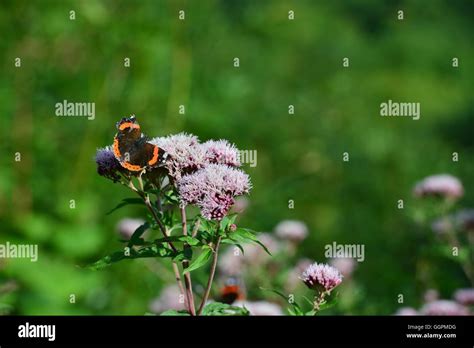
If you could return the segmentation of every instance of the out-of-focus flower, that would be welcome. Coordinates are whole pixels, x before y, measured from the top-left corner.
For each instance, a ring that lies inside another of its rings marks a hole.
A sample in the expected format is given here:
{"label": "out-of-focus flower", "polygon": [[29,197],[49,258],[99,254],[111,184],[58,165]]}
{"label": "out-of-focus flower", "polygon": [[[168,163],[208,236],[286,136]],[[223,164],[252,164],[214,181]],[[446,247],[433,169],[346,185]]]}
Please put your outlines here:
{"label": "out-of-focus flower", "polygon": [[330,260],[330,265],[340,271],[340,272],[343,276],[347,278],[350,277],[357,266],[357,262],[352,258],[334,258]]}
{"label": "out-of-focus flower", "polygon": [[466,209],[458,212],[455,216],[456,226],[460,229],[464,230],[465,231],[474,231],[474,209]]}
{"label": "out-of-focus flower", "polygon": [[239,151],[234,144],[230,144],[227,140],[210,140],[202,144],[203,150],[205,154],[205,158],[207,162],[217,164],[222,164],[234,167],[240,167]]}
{"label": "out-of-focus flower", "polygon": [[160,313],[164,311],[172,309],[177,310],[181,310],[185,309],[184,295],[180,293],[179,287],[176,285],[171,285],[164,288],[161,292],[160,296],[152,301],[150,304],[150,310],[154,313]]}
{"label": "out-of-focus flower", "polygon": [[283,312],[280,306],[274,303],[269,302],[265,301],[237,301],[233,303],[233,306],[244,307],[248,309],[251,315],[256,316],[274,316],[283,315]]}
{"label": "out-of-focus flower", "polygon": [[120,178],[119,171],[121,171],[122,167],[119,162],[116,158],[110,146],[106,146],[108,147],[102,148],[97,150],[95,158],[95,161],[97,165],[97,171],[99,175],[103,176],[112,180],[115,182],[121,179]]}
{"label": "out-of-focus flower", "polygon": [[116,230],[120,236],[123,240],[129,240],[132,236],[136,229],[145,223],[145,221],[141,219],[125,218],[123,219],[122,219],[117,223]]}
{"label": "out-of-focus flower", "polygon": [[284,220],[278,224],[275,228],[275,233],[279,238],[293,242],[299,243],[306,238],[308,234],[308,230],[307,226],[303,222],[295,220]]}
{"label": "out-of-focus flower", "polygon": [[436,301],[439,299],[439,292],[435,289],[428,289],[424,294],[424,296],[423,297],[425,302],[428,303]]}
{"label": "out-of-focus flower", "polygon": [[191,173],[205,166],[206,163],[204,150],[197,137],[193,135],[184,133],[180,133],[175,135],[171,135],[166,137],[156,137],[149,142],[163,149],[168,155],[166,159],[165,166],[168,170],[170,176],[177,180],[179,180],[183,175]]}
{"label": "out-of-focus flower", "polygon": [[401,307],[395,314],[395,315],[400,316],[412,316],[419,315],[419,314],[414,308],[408,307]]}
{"label": "out-of-focus flower", "polygon": [[448,233],[453,230],[453,224],[450,218],[445,217],[435,220],[431,225],[431,229],[437,234],[442,235]]}
{"label": "out-of-focus flower", "polygon": [[236,247],[229,247],[222,252],[219,259],[218,266],[220,273],[226,276],[237,276],[241,274],[243,269],[243,256],[240,250]]}
{"label": "out-of-focus flower", "polygon": [[435,175],[424,178],[424,179],[416,184],[413,191],[415,196],[419,197],[430,196],[439,196],[451,199],[456,199],[462,197],[464,193],[464,189],[459,179],[451,175],[447,174],[438,174],[440,175]]}
{"label": "out-of-focus flower", "polygon": [[469,315],[469,310],[464,306],[456,302],[448,300],[436,300],[438,301],[431,302],[426,304],[421,308],[420,313],[424,315],[439,316],[447,315],[460,316]]}
{"label": "out-of-focus flower", "polygon": [[463,289],[458,289],[454,294],[454,299],[459,303],[463,305],[474,305],[474,288],[467,288]]}
{"label": "out-of-focus flower", "polygon": [[309,259],[304,258],[299,260],[298,261],[295,267],[289,272],[285,286],[287,290],[291,291],[297,287],[300,282],[300,276],[312,263],[313,262]]}
{"label": "out-of-focus flower", "polygon": [[196,204],[201,210],[203,217],[209,220],[221,220],[229,211],[234,202],[234,197],[248,193],[251,187],[249,176],[240,170],[229,167],[225,165],[214,164],[210,164],[192,174],[184,176],[178,183],[178,190],[182,204]]}
{"label": "out-of-focus flower", "polygon": [[249,205],[249,200],[248,198],[244,196],[239,196],[241,197],[237,197],[235,200],[234,206],[232,208],[232,212],[238,213],[242,213],[246,210]]}
{"label": "out-of-focus flower", "polygon": [[[255,244],[247,244],[243,246],[245,252],[243,256],[244,258],[244,263],[252,267],[255,267],[263,264],[270,260],[271,260],[271,256],[267,254],[265,250],[259,245]],[[264,244],[273,256],[281,250],[281,246],[279,242],[269,233],[260,233],[258,236],[259,241]]]}
{"label": "out-of-focus flower", "polygon": [[335,268],[326,264],[313,263],[302,273],[301,280],[311,289],[319,291],[323,291],[330,292],[342,282],[342,276],[340,272]]}

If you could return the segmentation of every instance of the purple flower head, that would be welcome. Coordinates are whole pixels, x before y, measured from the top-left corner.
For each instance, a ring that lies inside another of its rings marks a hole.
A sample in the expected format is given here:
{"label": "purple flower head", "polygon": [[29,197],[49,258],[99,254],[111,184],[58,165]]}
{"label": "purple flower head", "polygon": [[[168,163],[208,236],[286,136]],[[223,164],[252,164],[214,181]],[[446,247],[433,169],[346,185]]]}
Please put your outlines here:
{"label": "purple flower head", "polygon": [[197,137],[193,135],[184,133],[180,133],[175,135],[171,135],[166,137],[156,137],[149,142],[161,148],[168,154],[165,165],[168,170],[170,176],[174,178],[176,181],[180,180],[182,176],[193,172],[203,167],[206,163],[204,150]]}
{"label": "purple flower head", "polygon": [[461,289],[457,290],[454,294],[454,299],[459,303],[463,305],[474,305],[474,288],[464,288],[466,289]]}
{"label": "purple flower head", "polygon": [[110,146],[106,146],[108,147],[102,148],[97,150],[95,158],[95,162],[97,163],[97,171],[99,175],[103,176],[112,180],[115,182],[120,180],[119,171],[121,171],[122,167],[119,162],[116,158]]}
{"label": "purple flower head", "polygon": [[448,300],[436,300],[438,301],[431,302],[424,305],[420,310],[421,314],[431,316],[442,316],[446,315],[450,316],[460,316],[469,315],[469,310],[464,306],[456,302]]}
{"label": "purple flower head", "polygon": [[459,179],[451,175],[447,174],[440,174],[427,177],[421,181],[416,184],[413,190],[415,197],[434,196],[438,196],[450,199],[456,199],[462,197],[464,193],[464,190],[462,184]]}
{"label": "purple flower head", "polygon": [[203,217],[209,220],[221,220],[228,212],[231,207],[234,203],[234,197],[248,193],[251,187],[249,177],[243,171],[223,165],[215,164],[208,164],[205,168],[201,169],[194,173],[183,177],[178,182],[178,190],[182,205],[192,204],[196,204],[201,210]]}
{"label": "purple flower head", "polygon": [[233,167],[241,167],[240,158],[238,149],[232,144],[225,140],[210,140],[202,144],[203,149],[205,153],[205,157],[207,162],[217,164],[224,164]]}
{"label": "purple flower head", "polygon": [[284,220],[278,224],[275,228],[275,233],[279,238],[293,242],[298,243],[302,241],[307,237],[308,233],[308,229],[306,225],[302,222],[295,220]]}
{"label": "purple flower head", "polygon": [[300,278],[309,288],[319,291],[325,291],[330,292],[342,282],[342,276],[340,272],[335,268],[326,264],[313,263],[303,272]]}

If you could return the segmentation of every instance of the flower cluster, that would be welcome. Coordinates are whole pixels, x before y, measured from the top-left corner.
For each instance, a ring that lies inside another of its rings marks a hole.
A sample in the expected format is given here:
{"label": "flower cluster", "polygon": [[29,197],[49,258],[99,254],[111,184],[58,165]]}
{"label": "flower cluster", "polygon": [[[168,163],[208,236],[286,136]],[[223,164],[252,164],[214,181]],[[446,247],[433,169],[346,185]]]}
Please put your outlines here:
{"label": "flower cluster", "polygon": [[119,172],[123,169],[119,162],[116,158],[110,146],[106,146],[108,147],[98,149],[96,153],[95,160],[97,167],[97,171],[99,175],[103,176],[112,180],[115,182],[121,179],[120,178]]}
{"label": "flower cluster", "polygon": [[234,197],[248,193],[251,187],[249,176],[242,171],[225,165],[215,164],[210,164],[192,174],[187,175],[178,181],[178,191],[183,205],[194,204],[200,207],[202,216],[207,219],[221,220],[226,214],[234,203]]}
{"label": "flower cluster", "polygon": [[425,178],[421,181],[416,184],[413,190],[414,195],[418,197],[431,196],[437,196],[453,200],[460,198],[464,195],[464,189],[459,179],[451,175],[447,174],[440,174],[438,175],[433,175]]}
{"label": "flower cluster", "polygon": [[303,272],[300,278],[309,288],[314,290],[330,292],[342,282],[342,276],[340,272],[335,268],[326,264],[313,263]]}

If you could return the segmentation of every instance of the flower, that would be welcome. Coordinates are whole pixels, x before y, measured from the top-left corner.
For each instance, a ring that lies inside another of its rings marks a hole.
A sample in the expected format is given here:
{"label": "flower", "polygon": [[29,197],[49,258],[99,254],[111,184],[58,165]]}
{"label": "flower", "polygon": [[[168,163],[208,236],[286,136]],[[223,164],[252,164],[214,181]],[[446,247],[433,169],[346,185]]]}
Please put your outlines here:
{"label": "flower", "polygon": [[283,315],[283,312],[280,306],[277,305],[277,304],[266,301],[237,301],[232,304],[235,306],[243,307],[247,308],[251,315],[258,316],[274,316]]}
{"label": "flower", "polygon": [[440,175],[435,175],[424,178],[424,179],[416,184],[413,191],[415,196],[419,197],[430,196],[439,196],[451,199],[456,199],[462,197],[464,193],[464,190],[462,184],[459,179],[451,175],[447,174],[438,174]]}
{"label": "flower", "polygon": [[295,220],[284,220],[278,224],[275,228],[275,234],[280,238],[284,240],[288,240],[292,242],[296,242],[296,243],[300,242],[306,238],[308,234],[308,229],[306,225],[302,222]]}
{"label": "flower", "polygon": [[467,288],[463,289],[458,289],[454,294],[454,299],[459,303],[463,305],[474,305],[474,288]]}
{"label": "flower", "polygon": [[184,175],[192,172],[203,167],[206,163],[204,150],[197,137],[191,134],[181,133],[175,135],[171,135],[166,137],[158,137],[151,140],[149,142],[163,149],[168,155],[166,159],[165,164],[170,176],[177,180],[178,180]]}
{"label": "flower", "polygon": [[401,307],[395,314],[395,315],[400,316],[412,316],[420,314],[413,308],[409,307]]}
{"label": "flower", "polygon": [[319,264],[316,262],[309,266],[302,274],[300,278],[310,289],[318,290],[319,291],[323,290],[327,292],[330,292],[342,282],[342,276],[340,272],[335,268],[326,264]]}
{"label": "flower", "polygon": [[121,238],[129,241],[136,229],[145,223],[145,221],[141,219],[125,218],[118,222],[116,229]]}
{"label": "flower", "polygon": [[285,284],[285,288],[289,291],[291,291],[295,289],[300,283],[300,277],[301,273],[305,271],[312,263],[313,262],[309,259],[305,258],[299,260],[294,268],[290,270]]}
{"label": "flower", "polygon": [[426,303],[434,302],[438,300],[439,298],[439,292],[435,289],[428,289],[424,294],[423,298]]}
{"label": "flower", "polygon": [[458,316],[469,315],[469,310],[462,305],[456,302],[448,300],[438,300],[426,304],[422,307],[420,311],[422,315],[438,316],[449,315]]}
{"label": "flower", "polygon": [[202,216],[209,220],[221,220],[228,212],[231,207],[234,203],[234,197],[248,193],[251,187],[249,176],[241,170],[218,164],[210,164],[203,168],[192,174],[183,176],[178,182],[178,190],[182,205],[194,204],[200,207]]}
{"label": "flower", "polygon": [[99,175],[103,176],[112,180],[115,182],[121,179],[120,178],[119,171],[121,171],[122,167],[119,162],[116,158],[110,146],[106,146],[108,147],[97,149],[95,160],[97,167],[97,171]]}
{"label": "flower", "polygon": [[160,313],[166,310],[172,309],[177,310],[184,310],[185,308],[184,295],[180,293],[179,287],[176,285],[171,285],[164,288],[161,292],[159,297],[153,300],[150,304],[150,310],[154,313]]}
{"label": "flower", "polygon": [[230,144],[227,140],[210,140],[202,144],[203,149],[205,153],[205,158],[208,163],[220,164],[224,164],[233,167],[240,167],[240,157],[238,149],[236,148],[234,144]]}
{"label": "flower", "polygon": [[345,277],[350,277],[352,274],[357,265],[356,261],[352,258],[333,258],[335,259],[331,259],[330,264],[332,266],[341,272],[341,274]]}

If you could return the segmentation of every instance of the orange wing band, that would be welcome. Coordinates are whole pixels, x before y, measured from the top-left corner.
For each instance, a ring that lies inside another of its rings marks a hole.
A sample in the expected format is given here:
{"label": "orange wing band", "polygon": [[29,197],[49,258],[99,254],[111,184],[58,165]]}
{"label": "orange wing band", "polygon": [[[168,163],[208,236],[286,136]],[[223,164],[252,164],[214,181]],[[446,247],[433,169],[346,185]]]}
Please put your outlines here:
{"label": "orange wing band", "polygon": [[154,148],[153,156],[152,159],[148,161],[149,166],[150,165],[153,165],[157,163],[158,162],[159,154],[159,149],[156,145]]}

